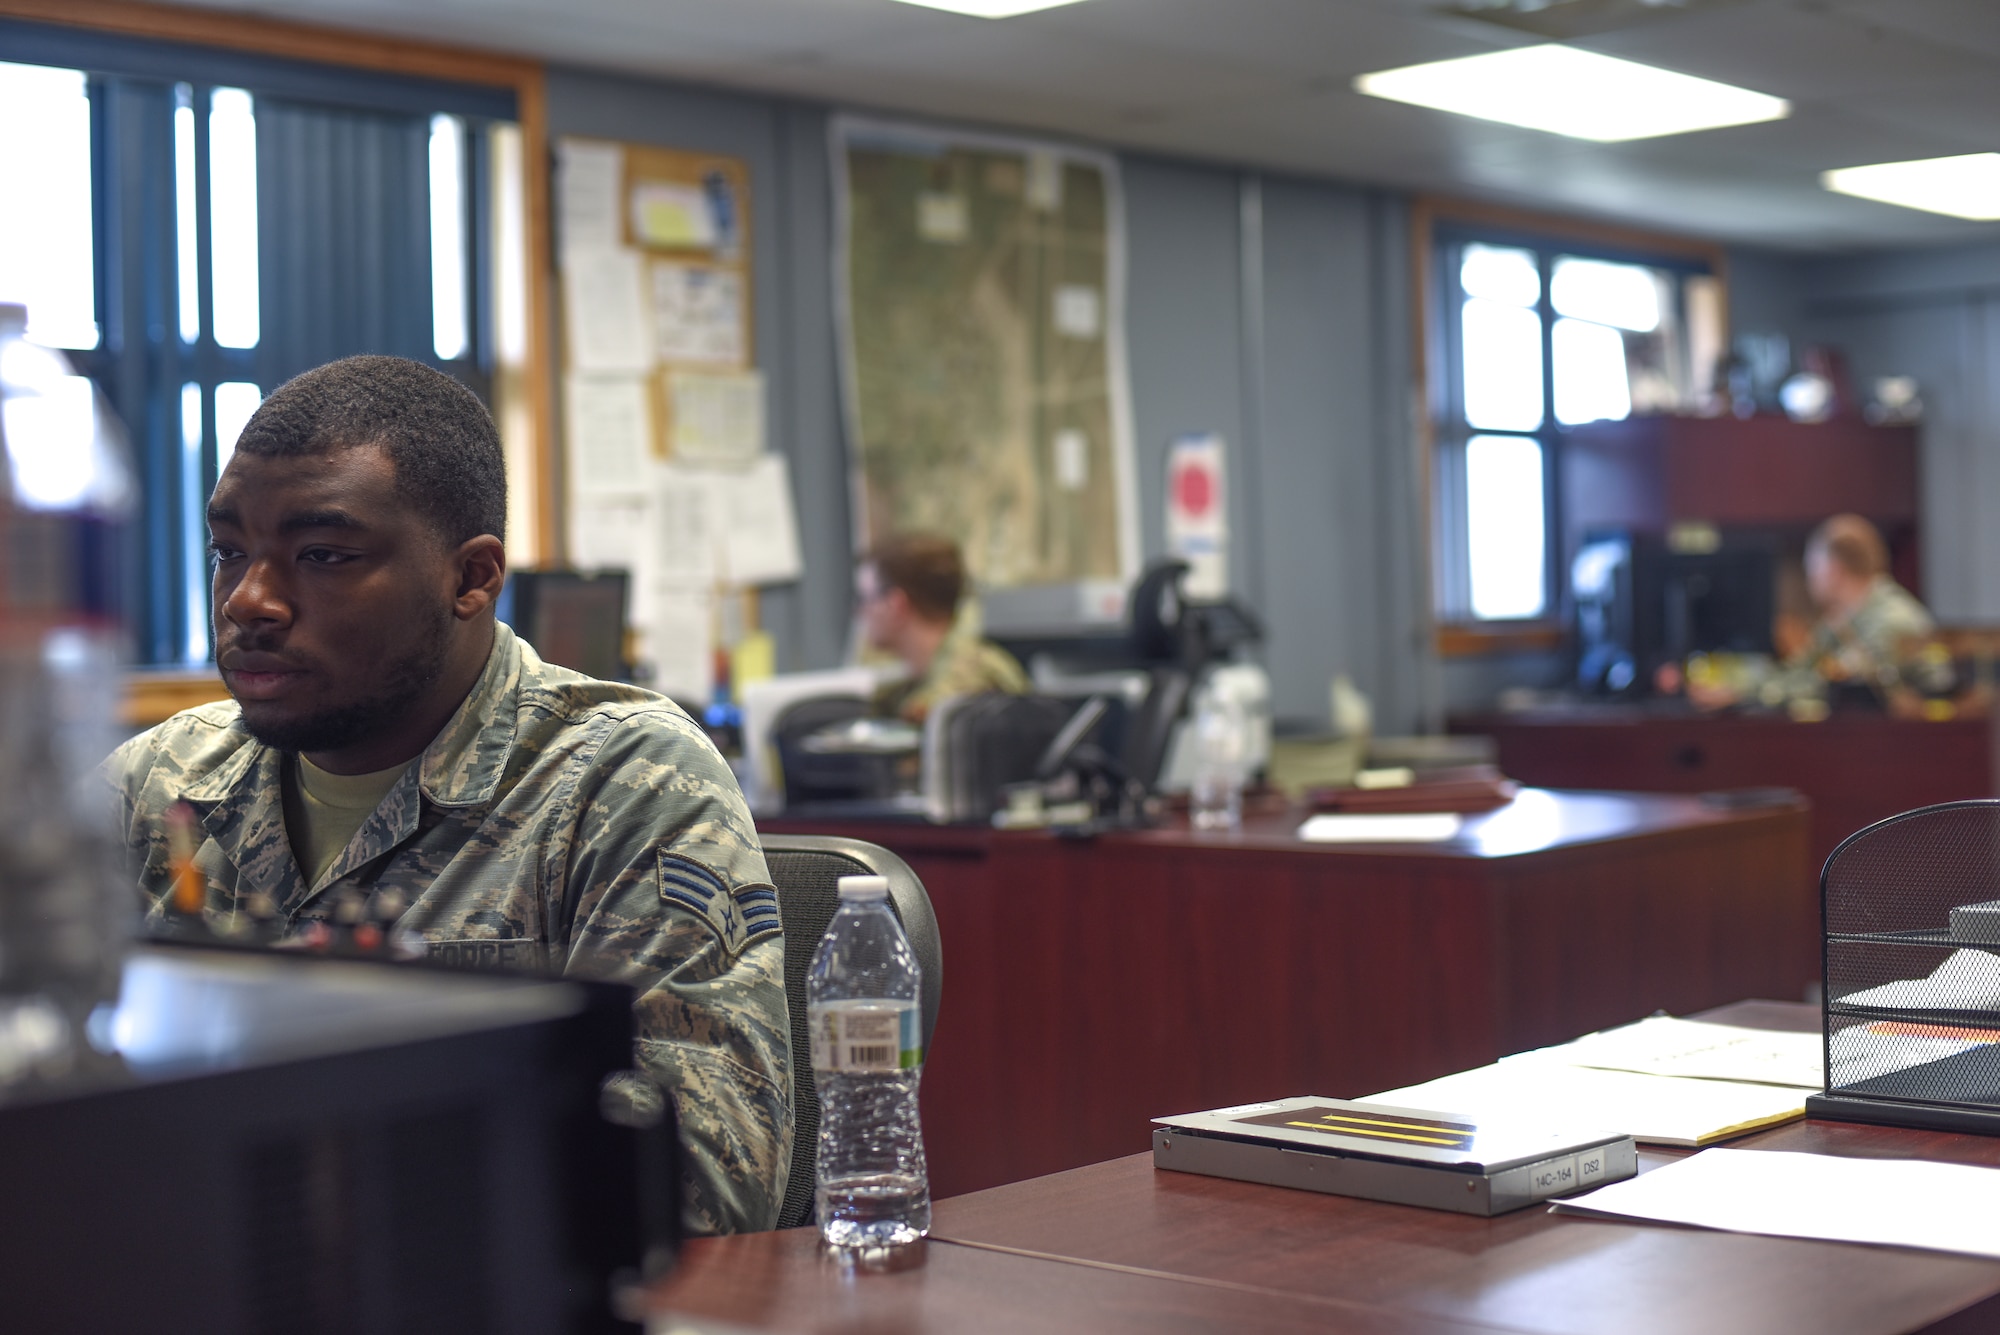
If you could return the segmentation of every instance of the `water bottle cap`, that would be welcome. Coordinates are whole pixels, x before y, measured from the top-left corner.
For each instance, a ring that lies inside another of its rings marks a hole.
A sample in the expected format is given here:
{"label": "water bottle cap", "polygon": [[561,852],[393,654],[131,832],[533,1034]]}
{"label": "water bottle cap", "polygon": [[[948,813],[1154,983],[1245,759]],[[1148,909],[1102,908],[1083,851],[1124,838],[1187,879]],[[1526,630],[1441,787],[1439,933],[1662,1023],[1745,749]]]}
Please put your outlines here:
{"label": "water bottle cap", "polygon": [[886,899],[889,888],[887,878],[875,875],[843,876],[837,882],[839,898],[843,902],[866,902]]}

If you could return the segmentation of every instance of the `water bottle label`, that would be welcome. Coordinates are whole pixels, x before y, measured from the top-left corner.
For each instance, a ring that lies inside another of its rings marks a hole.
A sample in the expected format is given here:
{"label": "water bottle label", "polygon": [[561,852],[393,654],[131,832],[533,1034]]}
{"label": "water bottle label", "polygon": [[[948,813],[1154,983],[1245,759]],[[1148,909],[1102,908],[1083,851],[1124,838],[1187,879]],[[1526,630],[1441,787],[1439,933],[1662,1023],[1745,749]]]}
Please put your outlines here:
{"label": "water bottle label", "polygon": [[841,1073],[890,1073],[917,1068],[922,1063],[921,1016],[917,1003],[898,1001],[869,1001],[857,1003],[838,1003],[810,1008],[809,1015],[813,1066],[816,1072]]}

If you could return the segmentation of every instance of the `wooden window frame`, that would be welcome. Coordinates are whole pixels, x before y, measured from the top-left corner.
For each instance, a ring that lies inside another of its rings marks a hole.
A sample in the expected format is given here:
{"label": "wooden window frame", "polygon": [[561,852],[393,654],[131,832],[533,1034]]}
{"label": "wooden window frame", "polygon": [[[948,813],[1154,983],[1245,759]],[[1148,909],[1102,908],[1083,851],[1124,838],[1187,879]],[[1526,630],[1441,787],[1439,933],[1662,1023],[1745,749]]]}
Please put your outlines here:
{"label": "wooden window frame", "polygon": [[1439,224],[1530,235],[1555,246],[1567,243],[1692,260],[1705,265],[1720,287],[1726,319],[1728,283],[1727,249],[1719,242],[1576,217],[1526,210],[1504,205],[1426,194],[1415,197],[1410,210],[1410,237],[1414,387],[1417,408],[1413,447],[1422,505],[1425,616],[1431,626],[1434,649],[1441,657],[1452,658],[1548,651],[1561,647],[1568,631],[1558,611],[1529,622],[1499,624],[1440,620],[1436,612],[1432,563],[1436,558],[1434,453],[1446,389],[1442,380],[1445,357],[1435,245]]}
{"label": "wooden window frame", "polygon": [[181,9],[126,0],[0,0],[0,17],[393,74],[504,88],[514,93],[523,151],[524,237],[526,253],[527,391],[533,432],[535,549],[551,558],[557,551],[558,520],[553,455],[555,437],[551,364],[550,177],[544,66],[532,60],[415,40],[231,12]]}

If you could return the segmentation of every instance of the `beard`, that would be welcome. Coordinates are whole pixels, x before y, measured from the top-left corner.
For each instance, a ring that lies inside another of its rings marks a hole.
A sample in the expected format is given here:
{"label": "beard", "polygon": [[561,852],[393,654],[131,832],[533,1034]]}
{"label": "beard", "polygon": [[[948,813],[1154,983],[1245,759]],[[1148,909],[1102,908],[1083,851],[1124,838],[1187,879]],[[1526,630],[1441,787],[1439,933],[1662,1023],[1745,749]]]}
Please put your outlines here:
{"label": "beard", "polygon": [[362,742],[387,727],[429,690],[441,675],[448,652],[448,638],[453,618],[449,606],[441,606],[421,625],[407,651],[384,669],[373,692],[302,717],[253,722],[245,710],[242,724],[257,741],[275,749],[292,752],[321,752],[337,750]]}

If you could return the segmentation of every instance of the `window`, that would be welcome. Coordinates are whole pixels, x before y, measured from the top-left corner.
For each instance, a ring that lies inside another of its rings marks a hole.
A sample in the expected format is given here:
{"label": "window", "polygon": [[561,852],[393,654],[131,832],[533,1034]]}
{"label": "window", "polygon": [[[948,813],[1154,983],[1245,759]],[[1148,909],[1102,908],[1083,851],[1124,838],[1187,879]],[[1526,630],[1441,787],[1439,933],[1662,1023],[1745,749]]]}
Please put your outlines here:
{"label": "window", "polygon": [[1435,462],[1436,602],[1441,621],[1457,624],[1539,622],[1555,617],[1564,594],[1557,579],[1564,538],[1555,479],[1563,434],[1571,428],[1646,412],[1691,411],[1696,405],[1685,313],[1717,307],[1700,285],[1713,280],[1672,265],[1640,263],[1525,239],[1447,234],[1438,239],[1444,353]]}
{"label": "window", "polygon": [[28,306],[30,340],[64,348],[109,397],[129,428],[142,489],[138,659],[164,665],[201,663],[211,657],[206,502],[246,423],[270,388],[313,365],[356,352],[386,352],[430,361],[490,398],[495,363],[488,219],[495,132],[504,133],[515,111],[512,92],[57,29],[1,30],[0,181],[33,185],[0,214],[0,300]]}
{"label": "window", "polygon": [[11,201],[0,212],[0,302],[23,304],[29,310],[28,338],[43,345],[76,350],[96,349],[100,343],[94,262],[94,195],[91,167],[91,108],[86,77],[79,71],[0,62],[0,181],[6,182]]}

